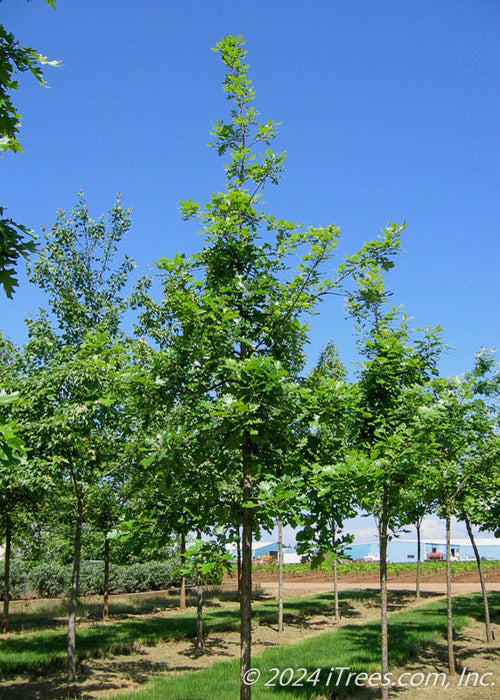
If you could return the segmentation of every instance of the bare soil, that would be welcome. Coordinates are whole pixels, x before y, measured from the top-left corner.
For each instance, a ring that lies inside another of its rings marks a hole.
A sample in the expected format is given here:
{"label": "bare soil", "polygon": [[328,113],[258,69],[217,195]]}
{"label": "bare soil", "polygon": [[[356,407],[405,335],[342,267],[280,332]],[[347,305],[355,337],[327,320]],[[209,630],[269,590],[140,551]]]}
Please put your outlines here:
{"label": "bare soil", "polygon": [[[332,576],[319,570],[296,573],[285,572],[284,577],[285,581],[327,582],[332,580]],[[339,576],[339,583],[374,583],[378,584],[379,578],[378,572],[357,572],[355,573],[343,574]],[[478,571],[475,569],[470,571],[465,571],[452,573],[452,581],[459,583],[479,583]],[[421,581],[427,583],[446,583],[446,574],[444,570],[438,573],[427,571],[423,568],[421,575]],[[402,571],[396,574],[389,574],[388,582],[415,584],[415,573],[410,571]],[[276,573],[266,571],[264,566],[261,570],[253,571],[253,582],[267,582],[276,580]],[[486,583],[500,583],[500,566],[485,571],[485,577]],[[233,578],[225,577],[225,583],[234,582]]]}

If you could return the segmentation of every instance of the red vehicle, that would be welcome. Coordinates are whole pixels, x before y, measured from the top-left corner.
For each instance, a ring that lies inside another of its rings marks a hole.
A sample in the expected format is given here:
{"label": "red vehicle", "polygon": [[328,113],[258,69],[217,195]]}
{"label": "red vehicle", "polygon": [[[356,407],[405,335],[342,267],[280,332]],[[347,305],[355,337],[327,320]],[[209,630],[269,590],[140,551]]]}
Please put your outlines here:
{"label": "red vehicle", "polygon": [[427,554],[427,560],[443,560],[444,558],[444,553],[442,552],[432,551]]}

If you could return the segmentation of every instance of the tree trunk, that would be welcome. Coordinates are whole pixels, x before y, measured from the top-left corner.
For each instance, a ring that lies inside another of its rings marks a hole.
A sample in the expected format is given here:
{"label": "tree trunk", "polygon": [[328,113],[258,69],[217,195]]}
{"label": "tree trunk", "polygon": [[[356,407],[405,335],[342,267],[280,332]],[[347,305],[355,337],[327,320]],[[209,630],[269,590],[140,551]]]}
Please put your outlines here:
{"label": "tree trunk", "polygon": [[[201,653],[205,647],[203,624],[203,585],[201,572],[198,569],[197,578],[197,621],[196,630],[197,628],[196,637],[196,652]],[[201,539],[201,533],[199,530],[197,534],[198,539]]]}
{"label": "tree trunk", "polygon": [[451,509],[448,502],[446,505],[446,577],[447,599],[447,626],[448,660],[449,674],[454,675],[456,670],[455,663],[453,640],[453,627],[452,604],[451,571]]}
{"label": "tree trunk", "polygon": [[[384,483],[383,494],[382,511],[379,524],[379,554],[381,613],[381,668],[382,682],[386,678],[389,671],[388,654],[388,624],[387,620],[388,612],[387,585],[387,553],[388,531],[388,502],[387,485]],[[389,694],[389,690],[387,685],[382,685],[382,700],[388,700]]]}
{"label": "tree trunk", "polygon": [[[251,602],[252,580],[252,545],[253,523],[253,508],[244,506],[242,510],[242,548],[241,581],[240,616],[241,621],[240,632],[240,700],[251,700],[251,686],[245,683],[247,673],[251,667],[251,625],[252,607]],[[251,444],[247,435],[242,445],[243,479],[243,503],[251,502],[252,492],[251,453]]]}
{"label": "tree trunk", "polygon": [[338,564],[336,555],[334,556],[333,565],[334,591],[334,606],[335,622],[339,622],[340,620],[339,593],[338,586],[338,581],[337,564]]}
{"label": "tree trunk", "polygon": [[10,591],[10,575],[11,553],[11,524],[10,517],[7,515],[6,523],[5,546],[4,575],[4,585],[3,610],[1,632],[6,633],[8,632],[9,624],[9,613]]}
{"label": "tree trunk", "polygon": [[278,600],[278,632],[283,632],[283,542],[282,523],[282,519],[278,518],[278,555],[279,577]]}
{"label": "tree trunk", "polygon": [[[182,575],[180,589],[179,606],[180,610],[186,610],[186,582],[185,577],[186,576]],[[185,563],[184,558],[186,550],[186,538],[184,532],[181,535],[181,544],[180,548],[181,564],[183,567]]]}
{"label": "tree trunk", "polygon": [[477,549],[470,522],[464,510],[462,514],[474,552],[478,569],[484,606],[485,619],[486,641],[488,642],[492,642],[494,638],[491,628],[489,606],[487,593],[482,564],[478,549]]}
{"label": "tree trunk", "polygon": [[79,583],[81,559],[81,535],[83,515],[83,499],[78,495],[76,526],[74,545],[73,567],[70,598],[68,624],[67,647],[67,678],[70,683],[74,683],[76,679],[76,616],[77,602],[79,590]]}
{"label": "tree trunk", "polygon": [[241,544],[240,527],[238,524],[237,531],[237,538],[236,542],[237,548],[237,597],[238,603],[241,599]]}
{"label": "tree trunk", "polygon": [[420,585],[421,563],[421,520],[417,519],[416,525],[417,537],[417,557],[416,580],[416,599],[420,599]]}
{"label": "tree trunk", "polygon": [[109,540],[105,536],[104,547],[104,574],[103,597],[103,620],[105,621],[109,619]]}
{"label": "tree trunk", "polygon": [[336,551],[336,528],[335,521],[332,517],[332,544],[334,552],[333,567],[334,591],[334,605],[335,623],[340,621],[339,594],[338,585],[337,558]]}

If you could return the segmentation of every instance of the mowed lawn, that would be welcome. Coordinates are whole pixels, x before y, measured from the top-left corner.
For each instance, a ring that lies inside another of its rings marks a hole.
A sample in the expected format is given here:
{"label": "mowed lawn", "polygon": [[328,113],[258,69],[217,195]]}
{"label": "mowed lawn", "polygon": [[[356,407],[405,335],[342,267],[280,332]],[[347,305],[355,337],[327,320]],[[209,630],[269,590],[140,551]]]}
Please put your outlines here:
{"label": "mowed lawn", "polygon": [[[173,640],[194,638],[196,633],[196,616],[193,607],[182,613],[170,610],[176,601],[164,594],[113,600],[111,610],[120,617],[111,618],[107,624],[87,622],[79,625],[77,631],[77,659],[132,652],[138,645],[152,646],[158,643]],[[66,602],[57,600],[43,600],[16,608],[22,611],[11,614],[11,633],[0,636],[0,674],[35,673],[50,670],[64,669],[66,661]],[[204,613],[204,627],[207,634],[239,629],[239,607],[234,599],[237,594],[217,591],[207,597]],[[305,624],[309,616],[333,611],[334,602],[332,593],[285,599],[285,621],[301,619]],[[258,600],[258,593],[253,605],[254,617],[261,624],[277,624],[277,602],[274,598],[269,600]],[[341,591],[342,605],[347,614],[352,600],[372,600],[376,604],[374,591]],[[83,601],[79,609],[79,616],[99,619],[101,604],[91,601]]]}
{"label": "mowed lawn", "polygon": [[[348,668],[350,673],[374,673],[380,670],[380,624],[375,622],[342,626],[331,632],[320,634],[301,642],[274,647],[253,656],[252,665],[260,674],[260,678],[253,686],[252,695],[253,699],[280,697],[319,699],[346,696],[356,688],[353,684],[346,688],[344,681],[348,672],[343,673],[337,686],[338,672],[331,669],[341,667]],[[239,660],[214,664],[208,669],[151,681],[143,690],[132,693],[120,693],[114,697],[126,700],[235,700],[239,697]],[[418,657],[419,652],[446,637],[446,601],[440,600],[403,612],[390,614],[389,621],[390,668],[401,668]],[[454,598],[454,629],[458,632],[472,619],[481,620],[483,616],[482,598],[478,593]],[[491,608],[498,611],[500,604],[500,593],[493,593],[489,595]],[[445,666],[440,671],[446,672]]]}
{"label": "mowed lawn", "polygon": [[[378,621],[361,624],[349,624],[295,643],[272,647],[253,656],[253,665],[260,673],[260,678],[253,687],[253,696],[256,700],[276,694],[300,698],[326,698],[335,690],[337,696],[348,692],[341,681],[337,686],[337,673],[331,668],[348,667],[353,674],[378,672],[380,651]],[[195,617],[193,609],[182,614],[173,612],[116,620],[106,625],[88,624],[79,627],[77,642],[79,659],[131,651],[139,645],[154,645],[163,641],[194,638],[195,632]],[[239,696],[239,661],[218,662],[206,669],[154,679],[138,692],[117,694],[116,697],[140,700],[230,700]],[[55,629],[45,627],[29,632],[14,632],[0,639],[0,675],[6,674],[26,673],[33,674],[59,670],[64,674],[66,634],[62,625]],[[390,615],[390,667],[403,667],[421,651],[446,635],[446,601],[440,600]],[[311,615],[333,612],[333,595],[329,593],[285,600],[285,621],[306,621]],[[207,634],[239,629],[239,611],[237,605],[212,599],[208,601],[205,617]],[[454,598],[454,622],[456,631],[462,628],[470,618],[481,619],[483,612],[480,594]],[[373,590],[341,591],[342,607],[347,615],[354,610],[352,603],[357,600],[374,607],[379,597]],[[276,600],[261,600],[254,603],[254,615],[260,624],[276,624]],[[142,605],[147,612],[158,612],[164,599],[166,608],[172,603],[158,595],[151,600],[143,599]],[[490,593],[492,611],[500,608],[500,593]],[[141,604],[136,602],[132,606],[135,615],[141,612]],[[31,611],[31,624],[36,624],[36,614]],[[15,623],[19,624],[22,613],[18,613]],[[41,610],[40,615],[47,614],[47,610]],[[121,614],[127,611],[124,603]]]}

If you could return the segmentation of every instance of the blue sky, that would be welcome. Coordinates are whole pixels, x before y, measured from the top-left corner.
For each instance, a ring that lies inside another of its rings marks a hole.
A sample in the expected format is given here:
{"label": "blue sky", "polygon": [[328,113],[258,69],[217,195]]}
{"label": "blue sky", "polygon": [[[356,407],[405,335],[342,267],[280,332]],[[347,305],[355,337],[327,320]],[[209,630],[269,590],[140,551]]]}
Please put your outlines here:
{"label": "blue sky", "polygon": [[[446,342],[456,348],[442,360],[443,373],[465,372],[479,346],[497,347],[499,339],[498,223],[500,219],[500,140],[498,134],[500,99],[499,5],[496,0],[454,1],[355,0],[250,2],[202,1],[137,3],[130,0],[71,2],[59,0],[55,12],[39,1],[2,0],[1,21],[23,42],[64,63],[62,67],[45,71],[51,89],[43,89],[26,75],[14,98],[23,116],[21,155],[7,154],[0,165],[0,197],[10,216],[39,231],[42,222],[50,225],[58,208],[70,210],[81,187],[95,216],[112,206],[116,192],[121,191],[124,203],[133,207],[133,226],[123,247],[137,260],[139,275],[157,258],[198,249],[197,225],[180,221],[178,200],[190,196],[202,202],[223,184],[223,171],[216,153],[207,146],[211,124],[228,113],[220,85],[223,73],[218,56],[209,49],[226,33],[242,33],[246,40],[260,116],[282,122],[275,148],[287,151],[286,171],[279,187],[266,190],[266,207],[276,215],[313,225],[339,224],[342,232],[341,253],[354,251],[390,221],[407,221],[403,252],[388,279],[395,303],[402,304],[418,326],[442,325]],[[311,320],[310,363],[330,337],[337,343],[347,364],[355,359],[351,324],[345,321],[341,300],[333,297],[322,304],[321,315]],[[15,341],[24,340],[23,316],[35,312],[43,298],[23,280],[13,302],[0,298],[1,329]]]}
{"label": "blue sky", "polygon": [[[209,50],[225,33],[244,34],[261,118],[282,122],[275,148],[287,151],[286,169],[279,187],[266,190],[265,203],[275,215],[317,226],[334,222],[341,227],[341,253],[354,251],[390,221],[407,221],[403,252],[388,279],[396,304],[403,304],[418,326],[442,325],[445,341],[456,348],[441,361],[443,374],[467,371],[478,348],[499,346],[499,307],[500,135],[500,53],[498,49],[500,6],[497,0],[326,0],[307,3],[290,0],[261,1],[187,0],[180,2],[119,0],[74,2],[58,0],[56,12],[40,1],[3,0],[0,5],[0,21],[23,42],[64,63],[62,67],[45,71],[51,89],[44,89],[26,75],[14,99],[22,114],[22,155],[7,154],[0,164],[0,198],[9,216],[39,231],[42,223],[50,225],[58,208],[69,211],[82,188],[94,216],[110,208],[119,190],[124,203],[133,207],[133,225],[123,248],[137,260],[137,277],[156,259],[199,249],[196,225],[180,221],[179,199],[190,197],[202,202],[223,185],[225,175],[216,153],[207,146],[211,124],[228,113],[221,83],[223,72],[218,56]],[[351,325],[337,297],[323,302],[320,315],[311,320],[310,365],[330,337],[336,342],[347,365],[356,359]],[[17,343],[25,339],[23,319],[45,302],[41,293],[29,286],[21,269],[21,285],[12,302],[0,295],[0,328]]]}

